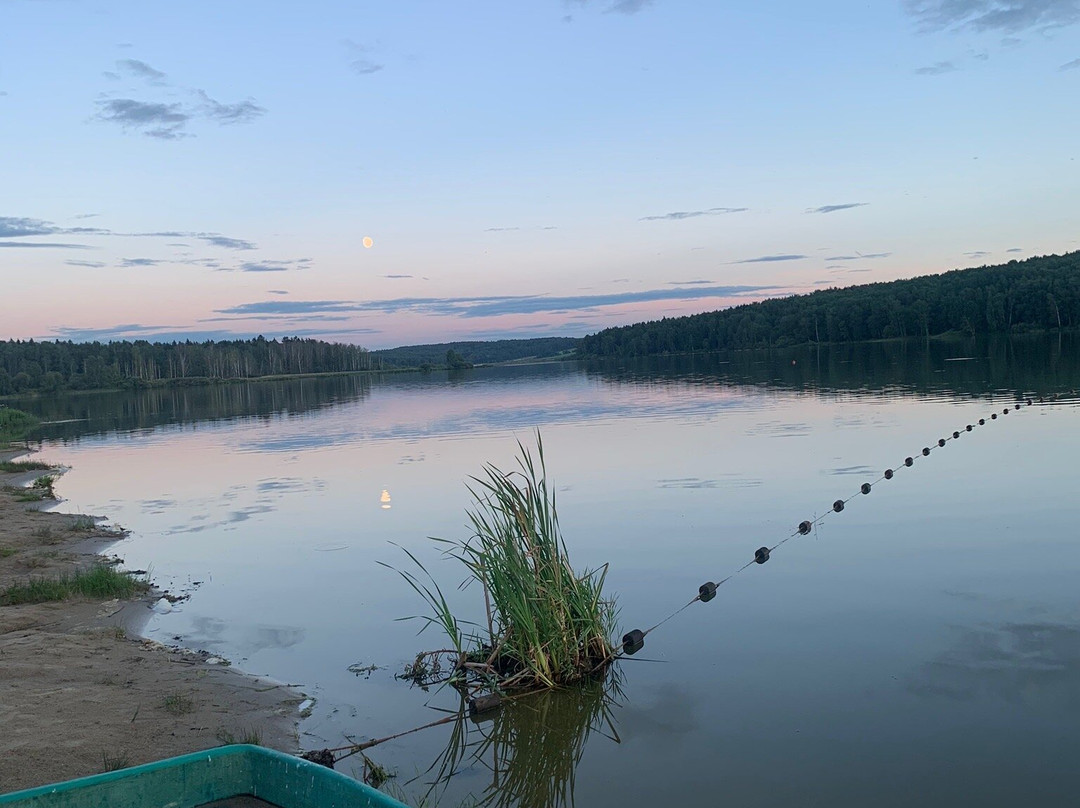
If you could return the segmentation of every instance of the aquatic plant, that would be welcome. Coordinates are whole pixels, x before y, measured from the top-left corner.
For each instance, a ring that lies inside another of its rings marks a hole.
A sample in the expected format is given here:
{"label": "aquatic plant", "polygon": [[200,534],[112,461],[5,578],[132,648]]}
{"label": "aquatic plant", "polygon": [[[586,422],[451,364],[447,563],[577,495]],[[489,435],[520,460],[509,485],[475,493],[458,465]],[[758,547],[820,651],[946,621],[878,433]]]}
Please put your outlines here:
{"label": "aquatic plant", "polygon": [[[548,481],[542,442],[538,432],[536,457],[519,442],[518,469],[507,473],[490,464],[468,485],[475,504],[467,513],[474,535],[465,541],[434,539],[448,546],[447,553],[462,563],[470,573],[465,585],[476,582],[483,590],[487,624],[482,626],[457,620],[436,582],[411,553],[406,552],[426,577],[427,583],[411,571],[398,571],[432,608],[433,614],[420,618],[443,629],[452,648],[421,653],[411,667],[411,680],[424,672],[450,671],[444,679],[468,689],[524,690],[561,687],[603,672],[614,655],[610,639],[615,627],[616,606],[602,595],[607,566],[578,574],[571,566],[557,515],[554,490]],[[472,625],[478,630],[466,635],[462,627]]]}

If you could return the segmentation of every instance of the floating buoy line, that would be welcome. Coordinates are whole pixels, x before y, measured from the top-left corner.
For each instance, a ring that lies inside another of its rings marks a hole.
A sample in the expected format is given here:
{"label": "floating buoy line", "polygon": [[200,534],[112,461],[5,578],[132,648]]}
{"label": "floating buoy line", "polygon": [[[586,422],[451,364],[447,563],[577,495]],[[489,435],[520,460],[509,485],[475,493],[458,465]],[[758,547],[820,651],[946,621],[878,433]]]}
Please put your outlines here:
{"label": "floating buoy line", "polygon": [[[934,450],[944,448],[949,442],[958,440],[961,436],[1013,412],[1039,404],[1076,398],[1077,390],[1066,393],[1036,398],[1028,397],[965,426],[937,440],[935,444],[923,447],[917,454],[905,457],[896,467],[886,468],[876,480],[861,483],[857,491],[845,499],[836,499],[823,515],[801,521],[794,530],[771,546],[762,546],[755,550],[752,558],[717,581],[707,581],[699,586],[695,596],[648,629],[632,629],[622,636],[620,646],[613,651],[604,664],[635,654],[644,647],[646,637],[695,603],[707,603],[714,599],[719,588],[752,566],[766,564],[776,550],[794,538],[811,534],[827,519],[843,512],[848,504],[857,498],[869,495],[879,483],[892,480],[901,470],[913,468],[917,459],[929,457]],[[332,767],[334,763],[388,741],[464,718],[464,709],[426,724],[388,736],[335,748],[306,752],[303,757]],[[473,717],[497,709],[505,702],[531,694],[531,692],[512,695],[493,693],[468,699],[468,713]]]}
{"label": "floating buoy line", "polygon": [[[697,595],[656,624],[646,630],[634,629],[623,635],[620,648],[613,654],[612,659],[635,654],[644,647],[645,637],[695,603],[706,603],[715,598],[718,588],[754,565],[763,565],[769,561],[773,552],[793,538],[810,534],[828,518],[844,511],[848,503],[859,497],[869,495],[880,482],[892,480],[901,469],[914,467],[917,457],[930,457],[934,448],[943,448],[951,441],[958,440],[961,436],[987,424],[987,418],[979,418],[977,422],[966,424],[962,430],[955,430],[950,435],[937,439],[935,446],[924,446],[918,455],[905,457],[902,463],[895,468],[886,468],[876,480],[862,483],[858,491],[845,499],[836,499],[828,511],[810,520],[804,520],[788,535],[772,546],[763,546],[754,551],[754,557],[718,581],[707,581],[700,586]],[[1017,401],[1012,407],[1004,407],[1000,413],[1003,417],[1012,411],[1033,406],[1035,402],[1031,397]],[[997,420],[1000,414],[995,411],[988,416],[990,421]],[[1057,401],[1060,396],[1055,394],[1050,400]],[[1038,397],[1038,403],[1044,403],[1044,398]]]}

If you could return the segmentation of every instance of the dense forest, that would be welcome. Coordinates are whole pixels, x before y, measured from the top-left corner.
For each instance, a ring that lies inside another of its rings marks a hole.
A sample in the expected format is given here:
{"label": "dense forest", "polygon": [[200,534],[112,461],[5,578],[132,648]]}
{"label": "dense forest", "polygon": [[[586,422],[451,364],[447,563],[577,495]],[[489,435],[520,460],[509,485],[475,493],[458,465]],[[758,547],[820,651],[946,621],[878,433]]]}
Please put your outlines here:
{"label": "dense forest", "polygon": [[261,336],[255,339],[214,342],[152,343],[146,341],[76,343],[68,341],[0,341],[0,396],[68,390],[142,388],[167,384],[201,383],[224,380],[320,373],[341,373],[396,368],[439,367],[466,368],[475,364],[512,361],[529,358],[547,357],[573,350],[579,340],[568,338],[445,343],[372,351],[356,346],[296,338],[266,340]]}
{"label": "dense forest", "polygon": [[970,336],[1080,327],[1080,251],[1063,255],[1042,257],[904,280],[833,289],[738,306],[724,310],[607,329],[582,339],[577,352],[582,356],[628,356],[759,347],[776,347],[810,343],[837,343],[905,337],[928,337],[953,332]]}
{"label": "dense forest", "polygon": [[580,340],[575,338],[546,338],[457,342],[408,346],[372,351],[372,358],[382,362],[385,367],[420,367],[424,365],[442,366],[446,364],[448,351],[452,351],[469,364],[489,364],[552,357],[575,350]]}
{"label": "dense forest", "polygon": [[200,381],[330,372],[350,372],[368,370],[378,367],[366,349],[351,345],[327,343],[311,339],[290,338],[267,340],[260,336],[256,339],[197,343],[101,342],[77,343],[66,341],[0,341],[0,396],[34,391],[53,392],[64,389],[114,389],[128,387],[145,387],[166,382]]}

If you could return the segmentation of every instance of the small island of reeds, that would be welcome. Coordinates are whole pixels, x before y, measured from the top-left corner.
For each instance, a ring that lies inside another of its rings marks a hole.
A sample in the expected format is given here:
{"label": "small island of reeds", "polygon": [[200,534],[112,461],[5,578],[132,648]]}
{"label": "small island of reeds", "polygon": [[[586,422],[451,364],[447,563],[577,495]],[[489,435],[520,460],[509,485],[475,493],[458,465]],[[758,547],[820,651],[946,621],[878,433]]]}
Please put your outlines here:
{"label": "small island of reeds", "polygon": [[411,552],[405,551],[421,572],[397,570],[431,607],[433,613],[418,618],[443,629],[450,647],[420,653],[402,677],[424,685],[447,682],[468,695],[520,693],[566,686],[603,675],[616,654],[610,640],[615,627],[616,605],[602,594],[607,567],[576,572],[571,565],[556,510],[554,490],[547,477],[542,442],[538,433],[536,456],[519,442],[518,468],[508,473],[490,464],[468,486],[474,502],[467,514],[473,534],[468,540],[433,539],[447,546],[446,553],[464,565],[468,575],[463,587],[473,584],[482,592],[485,623],[460,621],[452,611],[438,584]]}

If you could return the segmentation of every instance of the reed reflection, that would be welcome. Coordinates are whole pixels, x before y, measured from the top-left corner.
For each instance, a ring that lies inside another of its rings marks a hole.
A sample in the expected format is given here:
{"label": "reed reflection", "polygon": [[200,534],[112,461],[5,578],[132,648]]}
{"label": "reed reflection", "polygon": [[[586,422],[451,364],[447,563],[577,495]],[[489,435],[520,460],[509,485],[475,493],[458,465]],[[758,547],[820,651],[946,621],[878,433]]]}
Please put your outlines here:
{"label": "reed reflection", "polygon": [[463,702],[459,720],[452,724],[452,731],[445,750],[416,781],[428,780],[424,800],[439,801],[456,776],[467,770],[471,773],[486,771],[491,781],[482,792],[471,795],[475,805],[497,808],[573,808],[576,771],[590,737],[597,734],[615,743],[621,743],[613,711],[623,703],[622,678],[618,668],[612,668],[604,678],[591,680],[573,688],[543,691],[505,701],[500,709],[470,717]]}

